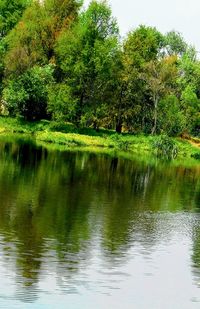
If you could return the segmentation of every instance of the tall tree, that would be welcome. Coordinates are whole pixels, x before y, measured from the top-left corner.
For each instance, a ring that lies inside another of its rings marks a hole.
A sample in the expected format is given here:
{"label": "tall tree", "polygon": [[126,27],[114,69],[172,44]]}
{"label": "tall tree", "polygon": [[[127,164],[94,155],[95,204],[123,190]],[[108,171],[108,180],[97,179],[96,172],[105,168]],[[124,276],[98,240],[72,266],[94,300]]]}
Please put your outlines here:
{"label": "tall tree", "polygon": [[140,77],[141,73],[144,71],[145,67],[148,62],[156,59],[163,43],[163,36],[155,28],[149,27],[141,26],[129,33],[124,42],[121,62],[122,64],[116,96],[116,101],[113,110],[113,115],[115,115],[116,123],[116,131],[120,133],[123,125],[128,129],[133,130],[143,129],[145,121],[145,114],[149,114],[148,106],[149,104],[149,96],[144,85],[144,81]]}
{"label": "tall tree", "polygon": [[[4,73],[4,60],[7,50],[7,44],[5,39],[6,37],[19,21],[21,18],[24,11],[30,3],[30,0],[0,0],[0,80],[2,81]],[[0,89],[1,91],[2,89],[2,84],[1,82]]]}
{"label": "tall tree", "polygon": [[161,99],[165,96],[170,94],[174,90],[177,76],[177,68],[176,64],[177,58],[176,56],[170,56],[172,57],[167,57],[160,60],[153,60],[147,63],[145,67],[145,71],[141,77],[145,80],[147,88],[151,96],[153,104],[153,125],[151,133],[155,134],[157,129],[158,111],[158,104]]}
{"label": "tall tree", "polygon": [[[103,104],[109,99],[106,95],[112,82],[113,67],[119,51],[118,44],[118,28],[115,19],[112,17],[110,8],[105,1],[98,2],[92,1],[87,10],[81,14],[77,23],[72,29],[65,31],[59,39],[58,44],[56,49],[58,57],[58,65],[61,69],[62,75],[64,78],[61,82],[61,87],[63,90],[63,82],[66,86],[65,97],[64,105],[76,102],[76,108],[75,119],[78,123],[82,122],[98,126],[97,121],[99,118],[99,114],[103,113]],[[56,105],[50,103],[50,108],[55,115],[57,111]],[[70,117],[73,115],[64,115]]]}
{"label": "tall tree", "polygon": [[188,47],[182,36],[179,32],[173,31],[169,31],[164,37],[163,51],[166,56],[168,55],[169,56],[176,55],[180,57],[182,57],[186,52],[188,48]]}
{"label": "tall tree", "polygon": [[46,0],[42,1],[33,1],[31,5],[26,10],[22,18],[15,28],[11,32],[7,37],[8,51],[5,62],[6,72],[7,75],[14,75],[16,76],[23,73],[34,65],[37,64],[43,65],[54,61],[54,48],[56,40],[62,31],[71,25],[72,21],[76,18],[79,6],[79,2],[75,0]]}
{"label": "tall tree", "polygon": [[3,91],[3,98],[6,103],[7,110],[9,111],[10,115],[19,115],[24,116],[25,119],[31,121],[36,120],[43,119],[47,117],[47,103],[48,87],[53,81],[53,69],[52,65],[48,65],[41,67],[35,66],[28,70],[17,79],[10,80],[6,86]]}
{"label": "tall tree", "polygon": [[0,39],[4,38],[9,32],[9,31],[13,29],[14,27],[19,21],[23,13],[26,8],[30,3],[30,0],[0,0]]}
{"label": "tall tree", "polygon": [[184,115],[185,115],[186,123],[185,131],[194,134],[199,134],[200,130],[200,90],[199,86],[200,82],[200,61],[198,60],[196,52],[194,48],[188,48],[187,52],[183,55],[179,61],[179,65],[178,68],[180,73],[177,81],[179,89],[179,97]]}

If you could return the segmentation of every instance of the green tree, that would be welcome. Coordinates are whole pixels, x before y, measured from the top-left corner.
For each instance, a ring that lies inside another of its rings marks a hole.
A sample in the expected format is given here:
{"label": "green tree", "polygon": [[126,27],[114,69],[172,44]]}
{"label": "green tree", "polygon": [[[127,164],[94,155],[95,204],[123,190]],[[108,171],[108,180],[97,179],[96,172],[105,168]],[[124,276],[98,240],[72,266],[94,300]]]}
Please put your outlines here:
{"label": "green tree", "polygon": [[55,62],[54,52],[54,48],[56,41],[63,29],[69,27],[76,17],[78,12],[79,2],[75,0],[46,0],[44,1],[33,1],[31,5],[25,11],[22,18],[15,28],[11,31],[6,40],[8,45],[8,52],[5,61],[5,71],[6,75],[10,75],[17,76],[24,73],[28,69],[29,69],[36,64],[45,65],[51,62]]}
{"label": "green tree", "polygon": [[186,52],[188,48],[188,47],[182,36],[179,32],[173,31],[169,31],[164,37],[164,54],[169,56],[176,55],[180,57],[182,57]]}
{"label": "green tree", "polygon": [[4,38],[9,32],[9,31],[13,29],[14,27],[19,21],[23,13],[26,8],[30,3],[30,0],[0,0],[0,39]]}
{"label": "green tree", "polygon": [[[7,50],[6,36],[14,27],[19,21],[21,18],[24,11],[30,3],[30,1],[28,0],[0,0],[0,80],[2,81],[4,73],[4,60]],[[2,83],[1,81],[0,90],[2,90]]]}
{"label": "green tree", "polygon": [[169,136],[176,136],[180,134],[185,130],[186,124],[187,123],[186,118],[182,109],[180,101],[175,94],[170,94],[165,97],[159,101],[158,106],[158,120],[157,129],[158,133],[165,134]]}
{"label": "green tree", "polygon": [[181,98],[182,108],[184,112],[186,120],[187,126],[186,124],[185,130],[189,132],[189,133],[198,134],[200,133],[200,100],[197,96],[194,86],[193,87],[190,83],[183,91],[181,95]]}
{"label": "green tree", "polygon": [[43,67],[35,66],[27,71],[16,80],[11,80],[3,91],[3,98],[5,102],[6,106],[8,110],[11,115],[20,115],[24,116],[26,120],[36,120],[41,119],[47,117],[47,106],[48,88],[49,84],[53,82],[53,67],[50,65],[48,65]]}
{"label": "green tree", "polygon": [[127,129],[133,131],[143,130],[146,123],[146,117],[149,113],[149,96],[145,86],[145,81],[139,77],[144,70],[147,62],[154,60],[156,60],[163,43],[163,36],[155,28],[143,26],[140,27],[129,33],[123,44],[123,49],[121,59],[121,67],[118,76],[118,87],[116,87],[115,95],[115,103],[112,109],[113,117],[115,118],[116,130],[120,134],[123,125]]}
{"label": "green tree", "polygon": [[137,67],[139,68],[147,62],[153,60],[157,59],[158,54],[162,48],[164,44],[164,38],[162,34],[155,28],[142,25],[136,29],[128,34],[128,36],[125,40],[124,45],[125,58],[126,57],[131,67],[132,66]]}
{"label": "green tree", "polygon": [[180,75],[177,81],[179,88],[179,96],[181,103],[183,112],[185,116],[186,120],[186,124],[185,131],[197,135],[200,133],[200,90],[199,86],[200,82],[200,63],[197,57],[196,58],[196,53],[195,49],[191,48],[187,50],[187,51],[179,61],[179,69]]}
{"label": "green tree", "polygon": [[[72,104],[69,102],[76,102],[76,114],[74,119],[74,110],[70,118],[78,123],[91,124],[95,127],[98,127],[97,118],[99,121],[99,115],[103,118],[104,111],[103,105],[109,98],[108,94],[112,86],[113,80],[113,75],[115,63],[119,52],[118,37],[118,28],[115,19],[112,17],[110,8],[105,1],[98,2],[92,1],[87,10],[80,15],[77,23],[72,29],[65,31],[59,39],[56,49],[58,57],[58,68],[61,68],[62,83],[66,84],[68,88],[68,100],[62,103],[67,104]],[[57,101],[55,98],[55,114],[57,109]],[[65,116],[69,118],[70,114]],[[51,103],[51,110],[53,106]]]}
{"label": "green tree", "polygon": [[177,68],[176,63],[177,59],[175,55],[170,57],[166,57],[162,59],[158,60],[151,61],[146,64],[144,73],[142,73],[141,78],[145,79],[147,90],[149,91],[153,104],[153,124],[151,132],[153,134],[155,134],[157,130],[158,114],[158,107],[159,101],[167,95],[168,95],[174,91],[177,75]]}
{"label": "green tree", "polygon": [[73,97],[72,89],[71,87],[64,83],[54,83],[49,87],[48,92],[48,112],[51,113],[53,119],[60,121],[66,120],[71,121],[75,119],[77,108],[77,100],[74,95]]}

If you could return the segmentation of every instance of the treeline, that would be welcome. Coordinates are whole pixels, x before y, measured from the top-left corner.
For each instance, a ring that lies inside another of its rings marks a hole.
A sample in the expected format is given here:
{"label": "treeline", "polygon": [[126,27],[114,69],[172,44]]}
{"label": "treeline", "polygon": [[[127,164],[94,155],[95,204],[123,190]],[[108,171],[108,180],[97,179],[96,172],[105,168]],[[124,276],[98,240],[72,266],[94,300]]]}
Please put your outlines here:
{"label": "treeline", "polygon": [[72,0],[0,0],[0,44],[1,112],[14,116],[19,115],[28,120],[51,119],[58,121],[68,121],[80,126],[86,126],[96,128],[102,127],[114,129],[119,133],[123,130],[136,133],[178,135],[186,132],[195,135],[200,134],[200,64],[195,49],[187,44],[179,33],[172,31],[164,35],[155,28],[144,26],[140,26],[132,31],[122,40],[116,20],[112,15],[111,9],[106,1],[92,1],[85,11],[82,6],[82,1]]}

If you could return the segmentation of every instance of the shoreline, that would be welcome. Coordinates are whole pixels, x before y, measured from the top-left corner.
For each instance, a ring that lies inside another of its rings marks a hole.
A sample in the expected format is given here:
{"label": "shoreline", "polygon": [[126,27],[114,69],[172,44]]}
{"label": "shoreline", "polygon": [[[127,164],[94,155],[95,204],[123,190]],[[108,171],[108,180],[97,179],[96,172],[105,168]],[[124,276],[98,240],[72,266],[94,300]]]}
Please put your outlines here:
{"label": "shoreline", "polygon": [[[98,133],[92,129],[77,129],[71,124],[62,125],[49,121],[43,120],[36,122],[27,122],[21,119],[6,117],[0,117],[0,137],[7,137],[11,136],[16,137],[30,137],[38,144],[42,144],[47,146],[52,145],[58,148],[69,149],[67,148],[76,149],[91,150],[95,152],[107,152],[123,153],[130,157],[131,155],[134,157],[142,157],[147,156],[153,158],[157,157],[153,149],[152,145],[158,136],[144,135],[122,134],[120,135],[112,131],[101,129]],[[200,164],[200,160],[195,159],[190,156],[200,153],[200,148],[198,147],[199,141],[197,138],[186,139],[178,138],[172,138],[173,142],[175,142],[179,150],[177,158],[173,160],[174,162],[191,160],[195,164]]]}

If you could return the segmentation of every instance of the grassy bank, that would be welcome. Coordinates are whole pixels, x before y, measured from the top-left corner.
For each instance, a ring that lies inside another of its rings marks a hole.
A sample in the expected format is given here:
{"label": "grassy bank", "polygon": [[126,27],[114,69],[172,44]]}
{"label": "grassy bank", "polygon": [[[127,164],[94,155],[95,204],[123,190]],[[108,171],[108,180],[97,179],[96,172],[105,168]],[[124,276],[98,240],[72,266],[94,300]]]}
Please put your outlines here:
{"label": "grassy bank", "polygon": [[[64,124],[46,121],[46,120],[38,122],[27,122],[21,119],[14,118],[0,117],[0,135],[6,135],[13,134],[28,135],[35,139],[37,142],[42,143],[58,145],[65,147],[82,147],[99,151],[107,149],[108,150],[113,150],[140,156],[148,154],[154,154],[153,144],[154,144],[157,137],[140,135],[125,134],[119,135],[110,130],[101,130],[98,132],[92,129],[79,129],[71,124]],[[188,159],[195,155],[196,159],[200,153],[200,149],[198,146],[198,139],[195,144],[194,141],[185,140],[178,138],[172,140],[176,145],[178,149],[178,159]]]}

